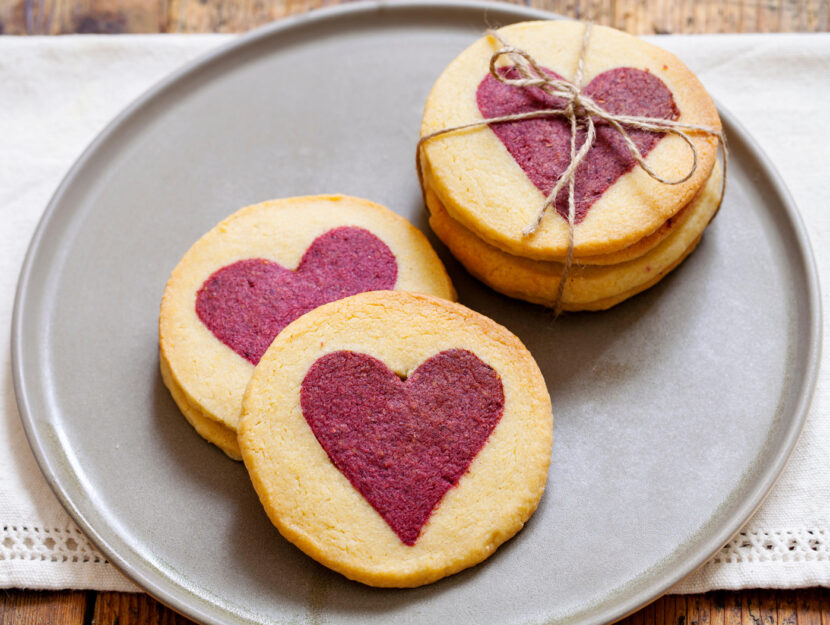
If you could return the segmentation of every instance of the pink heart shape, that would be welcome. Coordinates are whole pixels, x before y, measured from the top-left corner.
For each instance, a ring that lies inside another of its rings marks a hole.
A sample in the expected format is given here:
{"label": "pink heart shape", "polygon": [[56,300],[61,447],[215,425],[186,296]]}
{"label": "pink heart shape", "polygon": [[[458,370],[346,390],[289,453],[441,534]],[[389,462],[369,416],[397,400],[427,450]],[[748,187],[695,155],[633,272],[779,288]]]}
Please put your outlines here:
{"label": "pink heart shape", "polygon": [[[534,185],[546,196],[552,191],[559,177],[570,163],[570,122],[561,116],[490,124],[491,128]],[[615,68],[597,75],[582,91],[610,113],[677,120],[679,113],[671,92],[661,79],[646,71],[632,68]],[[631,170],[636,163],[620,134],[605,123],[598,123],[596,140],[575,174],[575,222],[580,224],[594,203],[624,174]],[[565,107],[565,100],[548,95],[538,88],[521,88],[503,84],[489,74],[479,84],[476,96],[479,109],[485,119],[538,110]],[[631,129],[628,134],[644,157],[662,140],[663,134]],[[568,214],[567,186],[557,196],[554,207],[565,220]],[[512,78],[520,77],[514,67],[499,69],[500,74]],[[577,132],[577,150],[585,142],[586,130],[580,127]],[[545,69],[551,77],[562,78],[554,72]]]}
{"label": "pink heart shape", "polygon": [[332,462],[375,509],[405,544],[414,545],[423,526],[448,490],[457,484],[501,418],[504,407],[503,385],[497,372],[471,352],[463,349],[451,349],[439,353],[422,363],[404,382],[382,362],[366,354],[340,351],[323,356],[313,364],[304,378],[301,389],[301,407],[306,420]]}
{"label": "pink heart shape", "polygon": [[274,262],[257,258],[238,261],[215,272],[203,284],[196,297],[196,312],[203,324],[221,341],[241,356],[256,365],[277,334],[294,319],[323,304],[365,291],[393,289],[397,278],[397,263],[394,255],[385,243],[369,231],[355,227],[338,227],[316,238],[308,248],[294,272]]}

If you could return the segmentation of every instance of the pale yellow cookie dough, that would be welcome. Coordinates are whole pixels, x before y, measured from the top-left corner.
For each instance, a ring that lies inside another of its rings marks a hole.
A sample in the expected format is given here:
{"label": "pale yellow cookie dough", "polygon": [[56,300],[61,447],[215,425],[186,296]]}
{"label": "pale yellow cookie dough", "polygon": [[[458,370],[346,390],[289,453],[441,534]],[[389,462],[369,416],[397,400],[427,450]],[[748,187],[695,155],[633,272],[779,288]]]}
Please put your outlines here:
{"label": "pale yellow cookie dough", "polygon": [[[520,529],[536,508],[544,489],[550,460],[553,416],[545,382],[532,356],[514,335],[488,318],[457,304],[424,295],[380,291],[357,295],[318,308],[293,322],[280,334],[260,361],[245,395],[239,438],[243,459],[266,512],[281,534],[311,557],[350,578],[374,586],[411,587],[429,583],[482,561]],[[343,349],[366,354],[378,359],[403,378],[440,351],[456,348],[469,350],[494,369],[501,378],[505,400],[502,417],[456,487],[450,488],[422,529],[415,545],[407,546],[330,460],[306,421],[300,404],[300,387],[311,365],[324,355]]]}
{"label": "pale yellow cookie dough", "polygon": [[396,258],[398,272],[395,289],[428,293],[442,298],[455,299],[455,292],[445,269],[424,235],[406,220],[385,207],[362,199],[339,195],[324,195],[272,200],[241,209],[210,230],[191,247],[171,274],[162,299],[159,323],[161,369],[164,381],[182,412],[199,433],[235,459],[240,459],[235,433],[243,394],[255,366],[216,338],[197,316],[195,306],[197,291],[214,272],[239,260],[257,258],[270,260],[290,269],[296,268],[305,251],[318,236],[340,226],[357,226],[372,232],[388,246]]}
{"label": "pale yellow cookie dough", "polygon": [[[722,168],[718,165],[704,188],[685,211],[688,215],[653,249],[638,258],[615,265],[574,265],[569,273],[561,304],[562,310],[599,310],[608,308],[650,287],[674,268],[694,249],[704,230],[718,210],[721,198]],[[451,218],[433,193],[428,188],[426,196],[431,215],[429,223],[436,234],[470,273],[503,294],[547,306],[553,306],[563,268],[562,263],[529,260],[508,254],[482,241],[469,230]]]}
{"label": "pale yellow cookie dough", "polygon": [[[682,208],[653,232],[632,244],[620,250],[605,254],[573,256],[576,262],[583,265],[613,265],[632,260],[642,256],[661,243],[675,229],[686,220],[689,214],[689,208],[695,201],[705,188],[705,184],[686,206]],[[425,196],[431,195],[433,202],[440,201],[430,185],[432,178],[428,167],[424,167],[423,173]],[[552,259],[552,262],[564,262],[564,257]],[[446,208],[442,208],[443,212],[446,212]]]}
{"label": "pale yellow cookie dough", "polygon": [[[545,199],[490,128],[484,126],[438,136],[425,143],[420,153],[427,187],[432,189],[451,217],[494,246],[514,255],[540,260],[562,260],[567,251],[567,223],[556,211],[548,210],[536,234],[524,236],[522,230],[532,222]],[[691,201],[710,175],[716,159],[718,142],[714,136],[701,133],[692,135],[699,159],[695,172],[687,182],[675,185],[663,184],[649,177],[639,166],[622,176],[595,202],[575,231],[575,257],[609,254],[624,249],[654,232]],[[583,85],[599,74],[615,67],[630,67],[647,71],[659,77],[672,93],[680,113],[679,122],[705,126],[719,130],[721,125],[714,103],[697,78],[674,55],[621,31],[594,25],[586,53]],[[483,119],[476,102],[476,89],[487,73],[491,56],[501,45],[487,35],[470,46],[449,65],[436,82],[426,102],[420,135]],[[499,29],[499,34],[511,44],[527,51],[542,65],[567,78],[573,79],[586,24],[563,20],[518,23]],[[668,135],[645,157],[648,164],[666,178],[679,178],[689,170],[693,158],[682,138]]]}

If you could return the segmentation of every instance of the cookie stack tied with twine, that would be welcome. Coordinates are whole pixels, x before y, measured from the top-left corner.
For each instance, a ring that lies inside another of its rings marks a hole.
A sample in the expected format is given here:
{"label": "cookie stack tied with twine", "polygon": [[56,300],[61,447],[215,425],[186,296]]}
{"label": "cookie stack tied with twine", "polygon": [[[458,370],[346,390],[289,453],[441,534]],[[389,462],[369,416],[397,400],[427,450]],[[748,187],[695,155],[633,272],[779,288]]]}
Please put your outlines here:
{"label": "cookie stack tied with twine", "polygon": [[718,148],[725,145],[716,106],[697,78],[673,55],[640,39],[609,28],[565,20],[520,23],[487,33],[452,62],[438,79],[426,102],[418,150],[418,170],[433,230],[468,271],[499,292],[559,310],[603,310],[657,283],[694,249],[723,199],[724,170],[718,161]]}

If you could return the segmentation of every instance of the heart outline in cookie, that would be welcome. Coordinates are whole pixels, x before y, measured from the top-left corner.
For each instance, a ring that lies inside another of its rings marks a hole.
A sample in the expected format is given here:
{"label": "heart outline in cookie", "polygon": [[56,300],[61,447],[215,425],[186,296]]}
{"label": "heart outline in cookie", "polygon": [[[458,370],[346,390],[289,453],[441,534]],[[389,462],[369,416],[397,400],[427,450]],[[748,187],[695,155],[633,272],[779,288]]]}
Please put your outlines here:
{"label": "heart outline in cookie", "polygon": [[316,238],[305,252],[296,270],[287,269],[275,262],[260,258],[244,259],[223,267],[212,274],[197,292],[195,305],[197,316],[215,337],[255,366],[273,340],[291,321],[321,305],[366,291],[394,289],[398,271],[396,258],[387,245],[371,232],[360,227],[344,226],[330,230]]}
{"label": "heart outline in cookie", "polygon": [[456,348],[443,351],[426,360],[404,381],[381,361],[367,354],[344,351],[333,352],[318,359],[310,368],[301,385],[301,410],[312,431],[334,465],[387,523],[404,544],[414,546],[423,527],[448,490],[458,484],[502,417],[505,401],[502,381],[497,372],[470,351]]}
{"label": "heart outline in cookie", "polygon": [[[489,126],[534,185],[547,197],[570,162],[570,123],[566,117],[557,116],[495,123]],[[605,71],[594,77],[582,91],[610,113],[676,120],[679,116],[679,110],[669,89],[661,79],[648,71],[626,67],[620,67]],[[595,142],[576,171],[574,195],[575,201],[575,224],[582,222],[593,204],[622,176],[632,170],[636,163],[620,133],[606,123],[597,121]],[[518,87],[504,84],[488,73],[479,84],[476,93],[476,101],[483,118],[490,118],[545,109],[565,109],[565,99],[550,96],[537,87]],[[664,134],[630,128],[627,132],[644,158],[659,143]],[[568,215],[568,185],[558,193],[554,207],[565,220]],[[510,79],[520,78],[516,67],[501,67],[497,72]],[[576,150],[580,148],[586,137],[586,129],[580,125],[577,131]],[[551,70],[542,68],[552,78],[563,78]]]}

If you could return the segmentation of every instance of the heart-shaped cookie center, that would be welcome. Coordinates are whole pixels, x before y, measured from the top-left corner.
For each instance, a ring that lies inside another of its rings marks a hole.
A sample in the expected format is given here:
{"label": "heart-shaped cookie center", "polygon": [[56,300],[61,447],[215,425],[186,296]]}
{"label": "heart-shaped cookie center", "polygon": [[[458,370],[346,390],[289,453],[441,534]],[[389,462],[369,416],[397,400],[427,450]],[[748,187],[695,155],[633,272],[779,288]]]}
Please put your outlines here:
{"label": "heart-shaped cookie center", "polygon": [[338,227],[316,238],[305,252],[296,270],[289,270],[274,262],[258,258],[242,260],[222,268],[211,275],[196,294],[196,312],[203,324],[221,341],[242,357],[256,365],[277,334],[292,321],[320,305],[365,291],[393,289],[397,278],[396,258],[387,245],[371,232],[357,227]]}
{"label": "heart-shaped cookie center", "polygon": [[[547,197],[570,162],[570,121],[563,116],[494,123],[490,127],[535,186]],[[598,74],[582,91],[610,113],[666,119],[678,119],[679,112],[671,92],[660,78],[646,71],[632,68],[616,68]],[[592,205],[623,175],[631,170],[636,163],[619,132],[603,122],[598,122],[595,142],[575,173],[575,223],[581,223]],[[564,109],[566,104],[563,99],[550,96],[537,87],[521,88],[504,84],[489,74],[479,84],[476,95],[479,110],[485,119],[545,109]],[[663,134],[628,128],[629,135],[644,157],[662,140]],[[556,197],[555,209],[566,220],[568,213],[567,184]],[[499,68],[499,73],[509,78],[520,78],[514,67]],[[576,150],[585,142],[586,130],[582,126],[577,130]],[[554,72],[544,69],[551,77],[562,78]]]}
{"label": "heart-shaped cookie center", "polygon": [[301,385],[301,404],[303,415],[332,462],[373,507],[406,545],[414,545],[422,528],[447,491],[457,484],[485,443],[502,416],[504,405],[503,387],[499,375],[471,351],[450,348],[424,361],[404,382],[380,360],[365,354],[342,350],[323,356],[312,365]]}

